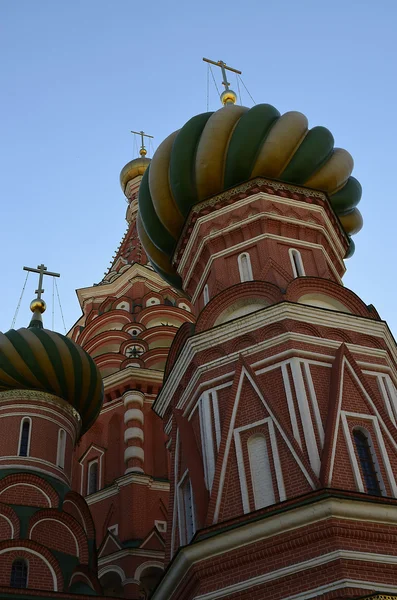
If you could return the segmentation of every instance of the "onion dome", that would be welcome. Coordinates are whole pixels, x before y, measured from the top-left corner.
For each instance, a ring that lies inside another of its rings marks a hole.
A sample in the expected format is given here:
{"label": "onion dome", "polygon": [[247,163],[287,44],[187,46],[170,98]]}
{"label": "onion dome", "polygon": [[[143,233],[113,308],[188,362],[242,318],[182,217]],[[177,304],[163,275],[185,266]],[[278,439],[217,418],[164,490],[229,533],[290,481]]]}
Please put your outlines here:
{"label": "onion dome", "polygon": [[[350,236],[358,232],[362,226],[362,216],[356,207],[361,197],[361,184],[351,175],[354,160],[346,150],[334,147],[334,138],[328,129],[319,126],[308,130],[308,119],[300,112],[288,112],[282,115],[272,106],[264,103],[250,108],[228,104],[218,111],[199,114],[188,121],[183,127],[166,138],[158,148],[142,179],[139,194],[139,216],[137,224],[142,243],[153,265],[165,279],[175,287],[181,287],[181,281],[171,264],[171,258],[186,218],[192,206],[231,187],[258,176],[279,180],[288,183],[301,185],[327,193],[331,204],[339,218],[346,234]],[[348,255],[352,254],[354,247],[352,243]]]}
{"label": "onion dome", "polygon": [[[80,415],[82,422],[82,433],[88,430],[99,414],[103,400],[103,386],[101,377],[94,361],[83,349],[70,339],[58,333],[41,328],[41,307],[35,306],[34,314],[29,327],[9,331],[4,334],[0,332],[0,391],[28,389],[50,393],[61,398],[70,404]],[[44,301],[38,299],[35,303]]]}
{"label": "onion dome", "polygon": [[120,176],[120,184],[124,194],[128,183],[134,179],[138,176],[142,176],[145,172],[151,162],[150,159],[143,155],[138,158],[134,159],[125,165],[121,171]]}

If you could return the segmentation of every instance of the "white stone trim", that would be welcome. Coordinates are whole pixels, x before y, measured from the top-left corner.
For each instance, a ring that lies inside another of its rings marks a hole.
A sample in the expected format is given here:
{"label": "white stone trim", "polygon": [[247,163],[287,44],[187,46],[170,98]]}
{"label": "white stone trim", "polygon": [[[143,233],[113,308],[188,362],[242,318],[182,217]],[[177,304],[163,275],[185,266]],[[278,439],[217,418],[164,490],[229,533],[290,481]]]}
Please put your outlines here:
{"label": "white stone trim", "polygon": [[[252,522],[201,541],[181,549],[175,558],[172,568],[167,570],[159,586],[153,595],[152,600],[167,600],[175,591],[187,572],[195,563],[217,557],[225,553],[243,548],[260,541],[302,528],[306,528],[321,521],[333,518],[349,521],[380,523],[396,527],[397,519],[397,506],[369,503],[351,500],[328,498],[316,503],[298,507],[282,514],[271,515],[264,519]],[[372,553],[364,553],[364,560],[374,560]],[[380,562],[384,562],[384,555],[374,554]],[[358,553],[354,553],[351,559],[356,561]],[[392,555],[391,560],[396,560]],[[380,589],[379,583],[376,589]]]}
{"label": "white stone trim", "polygon": [[130,446],[125,449],[124,454],[124,461],[127,462],[131,459],[135,458],[140,460],[142,463],[144,460],[144,452],[143,448],[136,446]]}
{"label": "white stone trim", "polygon": [[124,570],[118,565],[109,565],[105,567],[104,567],[98,571],[98,579],[99,579],[109,572],[113,572],[117,573],[120,576],[122,584],[124,582],[126,578]]}
{"label": "white stone trim", "polygon": [[0,518],[2,518],[6,521],[7,521],[10,526],[11,530],[11,539],[14,539],[15,531],[14,526],[12,522],[5,514],[1,513],[0,514]]}
{"label": "white stone trim", "polygon": [[[176,550],[175,546],[175,542],[177,523],[179,528],[179,518],[178,497],[177,490],[174,489],[173,514],[172,522],[171,541],[170,558],[172,558]],[[174,478],[176,482],[179,474],[179,461],[180,441],[180,437],[179,430],[177,430],[176,435],[175,449],[174,458]],[[177,519],[177,513],[178,515],[178,522]]]}
{"label": "white stone trim", "polygon": [[9,485],[5,488],[0,491],[0,502],[1,500],[1,496],[5,491],[17,486],[32,487],[37,490],[41,492],[46,499],[47,499],[49,507],[50,508],[52,507],[52,503],[50,498],[44,490],[40,487],[31,483],[27,483],[22,481],[20,482],[14,483]]}
{"label": "white stone trim", "polygon": [[[371,553],[363,553],[341,550],[322,555],[318,557],[289,566],[245,580],[217,590],[195,596],[193,600],[216,600],[219,598],[231,598],[233,594],[249,589],[252,587],[262,585],[268,582],[310,569],[325,565],[336,560],[355,560],[382,563],[379,558],[384,556]],[[387,591],[380,588],[386,588],[390,593],[395,593],[395,586],[380,584],[376,582],[368,582],[364,580],[355,580],[346,578],[329,583],[310,590],[305,591],[292,596],[289,594],[282,599],[285,600],[308,600],[311,598],[318,598],[328,592],[349,587],[365,589],[372,589],[375,591]],[[397,560],[388,564],[397,564]],[[368,555],[372,558],[361,556]]]}
{"label": "white stone trim", "polygon": [[123,395],[123,399],[124,405],[127,408],[128,404],[135,403],[142,407],[144,403],[145,397],[145,395],[141,392],[137,390],[131,390],[127,392],[126,391]]}
{"label": "white stone trim", "polygon": [[319,475],[321,463],[310,410],[301,368],[301,362],[296,358],[291,358],[291,369],[301,421],[302,425],[306,448],[308,453],[309,460],[314,472]]}
{"label": "white stone trim", "polygon": [[134,575],[134,579],[138,581],[140,581],[141,576],[144,571],[148,568],[153,567],[158,568],[164,571],[164,565],[162,562],[154,560],[150,560],[140,564],[136,569]]}
{"label": "white stone trim", "polygon": [[213,436],[212,411],[212,399],[209,392],[205,392],[200,396],[199,407],[199,416],[200,432],[205,482],[208,491],[211,492],[215,470],[215,465],[216,461],[215,456],[215,447]]}
{"label": "white stone trim", "polygon": [[32,533],[36,526],[44,522],[51,521],[51,522],[55,522],[62,525],[69,531],[73,538],[75,543],[76,549],[76,556],[80,558],[80,550],[78,542],[76,537],[74,533],[66,523],[60,519],[46,518],[44,518],[34,523],[30,530],[29,535],[29,539],[32,539]]}
{"label": "white stone trim", "polygon": [[[300,358],[300,362],[303,366],[306,379],[309,390],[309,395],[315,419],[318,434],[320,439],[321,449],[323,448],[324,444],[324,440],[325,434],[320,412],[316,394],[311,374],[310,364],[316,364],[313,360],[311,361],[301,360]],[[319,365],[324,366],[324,364],[316,363]],[[330,367],[331,365],[326,364],[326,367]]]}
{"label": "white stone trim", "polygon": [[143,426],[144,420],[144,414],[141,409],[133,408],[135,409],[130,409],[125,412],[124,417],[124,424],[126,424],[130,421],[134,420],[139,421]]}
{"label": "white stone trim", "polygon": [[281,369],[286,396],[292,430],[295,439],[302,449],[302,442],[297,421],[295,407],[294,399],[292,394],[289,376],[288,369],[287,365],[290,365],[290,361],[284,361],[286,362],[276,364],[277,367],[281,366]]}
{"label": "white stone trim", "polygon": [[142,429],[137,427],[130,427],[125,430],[124,435],[124,441],[126,444],[129,440],[133,439],[137,439],[141,441],[142,443],[144,440],[144,433]]}
{"label": "white stone trim", "polygon": [[[367,356],[382,357],[393,369],[393,359],[397,364],[397,349],[393,338],[385,322],[357,316],[350,314],[287,302],[283,302],[238,318],[238,336],[254,331],[264,324],[270,325],[286,319],[291,319],[310,324],[319,325],[372,335],[385,341],[392,358],[388,357],[387,351],[379,349],[358,346],[353,344],[346,344],[350,351],[357,354],[361,353]],[[187,339],[155,403],[155,410],[160,416],[164,415],[165,410],[173,396],[181,378],[196,354],[212,347],[214,343],[214,331],[210,329]],[[314,336],[309,335],[286,333],[246,349],[241,353],[245,355],[266,349],[284,341],[299,340],[318,345],[320,340]],[[218,326],[216,330],[217,343],[221,344],[236,337],[236,322],[232,321]],[[234,362],[240,351],[211,362],[210,365],[224,365]],[[321,345],[336,349],[340,346],[341,342],[334,340],[326,340],[321,337]],[[188,387],[194,387],[194,376]],[[202,369],[208,371],[208,365],[203,365]]]}
{"label": "white stone trim", "polygon": [[217,523],[220,509],[226,470],[234,427],[238,407],[240,399],[241,391],[244,378],[245,377],[249,380],[256,393],[264,405],[266,410],[270,416],[280,435],[290,450],[294,458],[312,489],[315,489],[315,484],[294,449],[291,445],[289,440],[285,433],[276,419],[271,409],[267,404],[260,391],[251,377],[247,370],[243,366],[241,373],[233,408],[232,415],[226,440],[226,446],[221,469],[219,485],[217,496],[213,523]]}

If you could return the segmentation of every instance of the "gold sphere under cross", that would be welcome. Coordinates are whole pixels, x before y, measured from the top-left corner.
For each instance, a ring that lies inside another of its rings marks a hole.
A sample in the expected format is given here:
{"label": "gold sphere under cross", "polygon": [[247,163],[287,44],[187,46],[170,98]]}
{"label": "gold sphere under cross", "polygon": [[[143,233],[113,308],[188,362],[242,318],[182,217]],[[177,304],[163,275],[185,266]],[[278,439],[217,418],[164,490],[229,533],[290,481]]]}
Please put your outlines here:
{"label": "gold sphere under cross", "polygon": [[231,89],[227,89],[221,94],[220,98],[223,105],[230,104],[236,104],[237,100],[237,96],[235,92]]}
{"label": "gold sphere under cross", "polygon": [[45,312],[46,308],[46,304],[44,300],[40,298],[41,299],[37,298],[30,303],[30,310],[34,313],[37,309],[41,314]]}

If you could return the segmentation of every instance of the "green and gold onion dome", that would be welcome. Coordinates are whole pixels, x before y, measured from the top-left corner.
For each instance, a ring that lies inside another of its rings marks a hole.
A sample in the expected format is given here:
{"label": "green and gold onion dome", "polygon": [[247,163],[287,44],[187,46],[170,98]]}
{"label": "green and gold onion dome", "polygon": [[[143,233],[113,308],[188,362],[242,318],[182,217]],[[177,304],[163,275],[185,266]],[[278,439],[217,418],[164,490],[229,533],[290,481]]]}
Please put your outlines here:
{"label": "green and gold onion dome", "polygon": [[80,347],[70,339],[65,336],[55,332],[43,329],[40,312],[44,312],[39,305],[46,307],[42,300],[37,300],[32,302],[31,308],[35,308],[33,317],[29,327],[16,330],[12,329],[5,333],[0,333],[0,391],[17,390],[35,390],[49,393],[59,397],[66,401],[79,413],[82,423],[82,433],[88,430],[99,414],[103,400],[103,385],[101,376],[93,359]]}
{"label": "green and gold onion dome", "polygon": [[362,218],[357,206],[361,197],[361,184],[351,175],[354,160],[346,150],[334,147],[334,138],[329,130],[320,126],[309,129],[307,118],[300,112],[288,112],[282,115],[270,104],[259,104],[250,109],[229,103],[218,111],[199,114],[188,121],[183,127],[166,138],[158,148],[143,176],[139,192],[139,204],[138,231],[143,245],[155,269],[173,286],[181,288],[181,281],[171,264],[171,258],[186,218],[192,206],[207,198],[255,177],[261,176],[326,192],[333,207],[350,241],[350,246],[347,256],[352,256],[354,245],[350,237],[362,228]]}

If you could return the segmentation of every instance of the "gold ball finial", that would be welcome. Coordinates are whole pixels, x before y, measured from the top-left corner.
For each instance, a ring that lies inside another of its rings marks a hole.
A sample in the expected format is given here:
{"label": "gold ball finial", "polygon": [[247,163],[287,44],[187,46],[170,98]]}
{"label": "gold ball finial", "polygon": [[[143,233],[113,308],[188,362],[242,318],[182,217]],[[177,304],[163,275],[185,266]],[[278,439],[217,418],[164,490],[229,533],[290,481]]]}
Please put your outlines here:
{"label": "gold ball finial", "polygon": [[140,150],[140,156],[145,157],[147,155],[147,151],[146,149],[142,147]]}
{"label": "gold ball finial", "polygon": [[30,309],[33,313],[38,310],[41,314],[45,312],[46,308],[46,304],[44,300],[43,299],[35,298],[30,304]]}
{"label": "gold ball finial", "polygon": [[223,105],[230,104],[236,104],[237,100],[237,95],[233,90],[229,89],[227,89],[221,94],[220,98]]}

